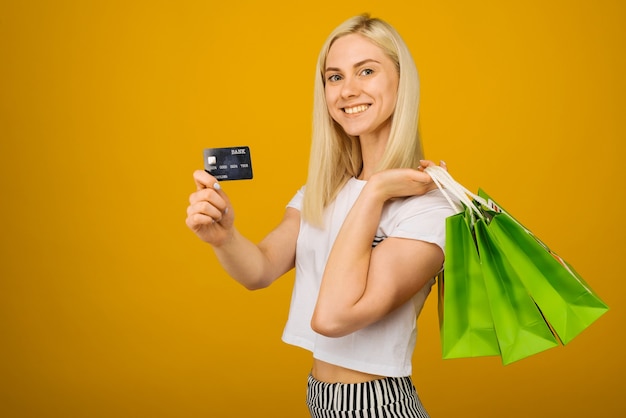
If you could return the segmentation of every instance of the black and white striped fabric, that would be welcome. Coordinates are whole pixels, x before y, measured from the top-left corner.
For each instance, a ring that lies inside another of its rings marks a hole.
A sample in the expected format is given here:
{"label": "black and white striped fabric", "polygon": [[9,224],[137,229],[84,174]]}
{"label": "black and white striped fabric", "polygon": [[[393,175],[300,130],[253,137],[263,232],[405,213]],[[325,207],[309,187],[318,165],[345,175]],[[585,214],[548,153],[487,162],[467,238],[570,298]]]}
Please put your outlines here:
{"label": "black and white striped fabric", "polygon": [[420,400],[410,377],[395,378],[391,377],[357,384],[329,383],[321,382],[309,375],[307,394],[307,402],[312,418],[430,418]]}

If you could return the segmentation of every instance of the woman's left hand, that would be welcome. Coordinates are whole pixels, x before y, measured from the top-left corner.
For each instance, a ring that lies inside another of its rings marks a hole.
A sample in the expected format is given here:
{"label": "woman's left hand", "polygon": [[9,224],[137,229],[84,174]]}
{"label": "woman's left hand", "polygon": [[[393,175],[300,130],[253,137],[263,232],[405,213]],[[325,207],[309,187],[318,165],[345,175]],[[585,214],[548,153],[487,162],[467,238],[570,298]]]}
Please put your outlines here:
{"label": "woman's left hand", "polygon": [[[423,171],[426,167],[436,164],[431,161],[425,160],[421,160],[419,169],[412,169],[408,168],[384,170],[373,175],[367,185],[374,189],[381,198],[385,201],[394,198],[400,197],[417,196],[422,195],[437,188],[431,177]],[[439,165],[447,170],[446,164],[442,161]]]}
{"label": "woman's left hand", "polygon": [[[433,162],[429,160],[420,160],[420,165],[417,169],[421,171],[422,170],[429,166],[433,166],[437,165]],[[440,167],[441,167],[447,171],[447,166],[445,162],[446,161],[440,160],[440,164],[439,162]]]}

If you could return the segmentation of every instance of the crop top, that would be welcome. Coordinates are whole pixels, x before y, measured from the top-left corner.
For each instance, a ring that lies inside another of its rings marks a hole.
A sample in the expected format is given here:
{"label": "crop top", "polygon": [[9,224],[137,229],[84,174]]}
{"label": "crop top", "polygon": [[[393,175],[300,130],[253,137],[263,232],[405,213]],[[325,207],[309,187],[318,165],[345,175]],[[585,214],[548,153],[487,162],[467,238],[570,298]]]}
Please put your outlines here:
{"label": "crop top", "polygon": [[[311,351],[316,359],[347,368],[371,374],[394,377],[410,376],[412,369],[411,361],[417,335],[416,320],[436,279],[431,280],[410,300],[377,322],[343,337],[332,338],[321,335],[312,330],[310,324],[326,263],[335,239],[344,220],[365,185],[366,181],[351,178],[324,211],[324,228],[315,227],[302,220],[296,247],[296,273],[288,319],[282,337],[284,342]],[[456,213],[438,188],[424,195],[392,200],[385,203],[373,245],[389,237],[396,237],[420,240],[436,244],[443,250],[445,243],[445,219]],[[303,186],[286,206],[301,210],[304,190]]]}

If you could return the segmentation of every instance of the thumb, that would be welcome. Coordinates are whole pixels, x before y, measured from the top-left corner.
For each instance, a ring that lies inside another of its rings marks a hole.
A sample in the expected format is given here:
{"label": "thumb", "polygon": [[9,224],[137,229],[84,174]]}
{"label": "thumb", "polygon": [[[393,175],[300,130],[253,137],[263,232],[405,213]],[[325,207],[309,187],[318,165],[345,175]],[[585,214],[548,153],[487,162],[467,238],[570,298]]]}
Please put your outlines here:
{"label": "thumb", "polygon": [[[209,188],[213,188],[219,190],[219,184],[217,179],[204,170],[196,170],[193,174],[194,181],[198,190]],[[218,186],[217,188],[214,186]]]}

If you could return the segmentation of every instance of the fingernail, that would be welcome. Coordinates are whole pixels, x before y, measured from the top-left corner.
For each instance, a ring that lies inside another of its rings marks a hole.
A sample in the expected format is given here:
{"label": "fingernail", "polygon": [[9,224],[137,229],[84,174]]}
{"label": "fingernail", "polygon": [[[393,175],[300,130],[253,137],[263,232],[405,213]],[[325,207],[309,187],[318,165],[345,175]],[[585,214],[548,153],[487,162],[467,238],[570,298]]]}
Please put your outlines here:
{"label": "fingernail", "polygon": [[220,184],[217,181],[215,184],[214,182],[213,188],[216,190],[220,190],[221,188]]}
{"label": "fingernail", "polygon": [[440,161],[440,165],[446,166],[447,165],[445,161],[441,160]]}
{"label": "fingernail", "polygon": [[228,206],[227,209],[226,207],[223,213],[224,213],[225,216],[228,212],[229,210]]}

